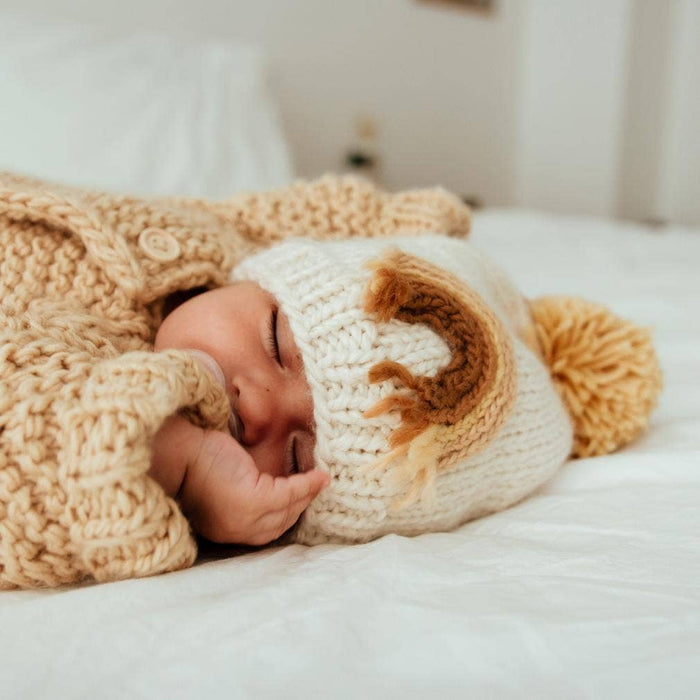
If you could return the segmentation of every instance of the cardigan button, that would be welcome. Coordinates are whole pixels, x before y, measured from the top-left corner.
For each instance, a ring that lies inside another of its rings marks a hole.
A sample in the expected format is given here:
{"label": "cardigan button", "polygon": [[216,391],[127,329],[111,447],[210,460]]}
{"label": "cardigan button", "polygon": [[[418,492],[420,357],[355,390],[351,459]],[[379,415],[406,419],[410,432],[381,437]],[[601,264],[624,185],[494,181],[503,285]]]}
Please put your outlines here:
{"label": "cardigan button", "polygon": [[152,259],[161,262],[167,262],[175,260],[180,256],[181,250],[180,245],[176,239],[169,233],[161,229],[154,227],[148,227],[141,232],[138,239],[138,244],[145,254]]}

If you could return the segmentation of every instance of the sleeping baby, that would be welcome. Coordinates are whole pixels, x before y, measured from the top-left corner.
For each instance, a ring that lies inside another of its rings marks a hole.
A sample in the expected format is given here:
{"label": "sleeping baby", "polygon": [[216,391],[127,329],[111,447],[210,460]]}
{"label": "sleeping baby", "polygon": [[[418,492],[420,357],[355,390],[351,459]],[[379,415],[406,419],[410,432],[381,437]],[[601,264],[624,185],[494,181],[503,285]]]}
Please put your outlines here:
{"label": "sleeping baby", "polygon": [[0,444],[0,588],[53,586],[89,578],[101,581],[160,573],[190,566],[197,556],[193,532],[218,542],[265,544],[283,535],[296,543],[363,542],[390,532],[411,535],[448,528],[517,503],[549,479],[569,455],[595,455],[621,447],[644,428],[660,386],[660,375],[648,334],[593,304],[564,297],[527,302],[498,268],[466,241],[470,213],[457,199],[438,189],[388,195],[357,179],[327,178],[267,193],[238,195],[220,202],[174,198],[147,200],[62,188],[7,175],[0,177],[0,320],[2,324]]}

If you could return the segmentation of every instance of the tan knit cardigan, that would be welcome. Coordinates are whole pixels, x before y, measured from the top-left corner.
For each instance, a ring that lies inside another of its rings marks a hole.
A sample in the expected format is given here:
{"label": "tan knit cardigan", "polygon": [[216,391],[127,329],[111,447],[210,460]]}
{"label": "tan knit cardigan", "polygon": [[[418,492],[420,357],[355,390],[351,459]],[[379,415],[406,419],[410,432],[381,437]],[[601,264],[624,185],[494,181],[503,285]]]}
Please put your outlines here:
{"label": "tan knit cardigan", "polygon": [[148,475],[151,439],[167,416],[183,408],[203,426],[221,428],[229,410],[223,391],[182,351],[152,352],[153,338],[161,321],[165,297],[179,290],[224,285],[234,264],[245,255],[290,235],[324,238],[389,235],[402,230],[437,230],[464,237],[469,229],[469,211],[456,198],[438,189],[388,195],[357,179],[328,177],[266,193],[237,195],[222,201],[174,198],[145,199],[65,188],[0,172],[0,588],[54,586],[92,577],[100,581],[155,574],[190,566],[197,554],[190,528],[176,503]]}

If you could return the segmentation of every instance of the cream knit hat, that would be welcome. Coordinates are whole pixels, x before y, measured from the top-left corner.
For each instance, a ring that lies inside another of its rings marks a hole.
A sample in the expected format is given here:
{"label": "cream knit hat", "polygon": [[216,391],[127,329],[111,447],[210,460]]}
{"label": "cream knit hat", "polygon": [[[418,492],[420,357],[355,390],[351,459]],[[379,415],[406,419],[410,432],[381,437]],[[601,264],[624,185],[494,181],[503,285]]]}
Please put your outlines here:
{"label": "cream knit hat", "polygon": [[[316,465],[331,474],[331,485],[308,507],[291,536],[297,543],[362,542],[390,533],[412,535],[428,531],[447,530],[476,517],[508,508],[544,484],[571,454],[581,417],[572,416],[571,401],[561,383],[540,358],[542,345],[561,375],[563,366],[554,348],[561,324],[555,318],[554,329],[536,321],[543,306],[531,307],[499,268],[468,242],[440,235],[424,234],[386,239],[315,242],[294,239],[245,260],[233,270],[232,280],[254,280],[276,297],[287,316],[302,357],[313,397],[316,428]],[[647,384],[658,392],[658,370],[654,357]],[[547,314],[556,316],[545,302]]]}

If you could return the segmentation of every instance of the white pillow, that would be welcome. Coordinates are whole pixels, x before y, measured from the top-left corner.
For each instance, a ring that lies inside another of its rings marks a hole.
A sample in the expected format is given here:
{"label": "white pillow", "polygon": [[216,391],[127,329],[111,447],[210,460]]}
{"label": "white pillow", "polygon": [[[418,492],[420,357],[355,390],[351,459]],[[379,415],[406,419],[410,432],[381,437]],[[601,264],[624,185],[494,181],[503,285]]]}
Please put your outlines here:
{"label": "white pillow", "polygon": [[0,12],[0,168],[73,184],[145,194],[181,194],[222,197],[238,190],[267,188],[288,182],[292,175],[288,152],[264,78],[264,61],[258,48],[237,42],[209,42],[143,33],[120,33],[106,29]]}

